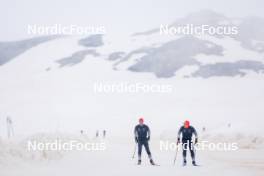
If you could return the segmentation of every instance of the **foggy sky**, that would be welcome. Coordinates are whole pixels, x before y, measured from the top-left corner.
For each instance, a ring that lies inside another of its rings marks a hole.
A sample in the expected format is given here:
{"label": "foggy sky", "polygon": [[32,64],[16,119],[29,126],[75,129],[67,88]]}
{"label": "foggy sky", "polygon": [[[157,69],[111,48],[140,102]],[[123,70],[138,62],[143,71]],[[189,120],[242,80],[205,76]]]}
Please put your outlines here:
{"label": "foggy sky", "polygon": [[47,0],[43,1],[29,0],[12,0],[4,1],[2,0],[0,8],[0,18],[1,24],[0,41],[15,40],[29,37],[26,30],[28,24],[50,25],[54,24],[71,25],[69,24],[84,25],[102,25],[106,26],[108,32],[127,32],[132,33],[151,29],[156,27],[163,23],[171,23],[176,19],[185,15],[191,12],[196,12],[203,9],[207,9],[222,13],[230,17],[260,16],[264,17],[263,9],[264,5],[264,1],[260,0],[187,0],[180,1],[178,0]]}

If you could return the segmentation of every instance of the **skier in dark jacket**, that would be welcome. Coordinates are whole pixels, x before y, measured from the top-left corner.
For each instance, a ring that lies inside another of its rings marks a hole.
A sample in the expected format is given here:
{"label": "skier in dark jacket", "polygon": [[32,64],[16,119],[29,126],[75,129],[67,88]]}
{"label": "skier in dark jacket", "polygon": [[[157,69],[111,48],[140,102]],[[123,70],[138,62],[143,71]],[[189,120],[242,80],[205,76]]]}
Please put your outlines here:
{"label": "skier in dark jacket", "polygon": [[144,146],[149,158],[151,164],[154,165],[156,164],[153,161],[149,147],[148,141],[150,140],[150,130],[148,126],[144,124],[144,119],[142,118],[139,119],[139,124],[136,126],[134,130],[135,140],[138,145],[138,165],[142,164],[141,163],[141,160],[142,146]]}
{"label": "skier in dark jacket", "polygon": [[191,154],[192,160],[192,164],[195,165],[196,165],[195,159],[194,146],[192,142],[192,137],[194,133],[195,137],[195,145],[198,141],[198,135],[194,127],[190,126],[190,123],[187,119],[184,123],[184,125],[179,129],[178,134],[178,139],[177,143],[180,143],[180,138],[182,134],[182,138],[183,156],[183,165],[185,166],[187,162],[186,159],[186,155],[188,147],[189,149]]}

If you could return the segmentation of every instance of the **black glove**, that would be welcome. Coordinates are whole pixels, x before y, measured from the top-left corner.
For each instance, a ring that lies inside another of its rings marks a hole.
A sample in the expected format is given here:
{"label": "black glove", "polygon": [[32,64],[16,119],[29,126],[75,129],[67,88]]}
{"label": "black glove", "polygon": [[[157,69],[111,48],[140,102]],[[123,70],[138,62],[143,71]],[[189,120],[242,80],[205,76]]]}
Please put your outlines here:
{"label": "black glove", "polygon": [[135,137],[135,142],[138,143],[138,139],[139,138]]}
{"label": "black glove", "polygon": [[195,138],[195,144],[199,143],[198,142],[198,138]]}
{"label": "black glove", "polygon": [[147,138],[148,142],[150,140],[150,136],[148,136]]}
{"label": "black glove", "polygon": [[177,141],[177,146],[180,142],[180,138],[178,138]]}

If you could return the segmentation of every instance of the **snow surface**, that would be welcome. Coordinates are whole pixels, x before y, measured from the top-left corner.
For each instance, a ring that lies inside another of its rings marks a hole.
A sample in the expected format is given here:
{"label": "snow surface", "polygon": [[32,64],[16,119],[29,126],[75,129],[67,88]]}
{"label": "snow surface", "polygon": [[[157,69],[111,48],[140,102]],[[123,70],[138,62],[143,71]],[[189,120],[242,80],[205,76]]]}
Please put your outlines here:
{"label": "snow surface", "polygon": [[[110,175],[114,176],[129,175],[158,175],[196,175],[200,176],[209,175],[239,175],[246,176],[250,175],[259,176],[263,175],[263,166],[264,162],[263,147],[259,149],[242,149],[235,151],[224,152],[218,151],[197,151],[196,153],[197,163],[201,166],[195,167],[191,165],[189,155],[188,156],[188,163],[186,167],[181,167],[182,161],[181,151],[179,151],[177,155],[176,164],[173,166],[173,161],[175,153],[173,150],[165,151],[160,151],[158,141],[154,139],[150,144],[153,157],[156,163],[160,164],[160,166],[151,166],[149,163],[145,153],[143,155],[143,162],[141,166],[136,165],[137,160],[132,158],[133,149],[134,147],[133,140],[126,138],[108,138],[102,141],[106,143],[107,149],[104,151],[91,151],[53,152],[31,152],[26,151],[22,141],[19,143],[7,141],[1,141],[0,166],[0,173],[5,176],[20,175],[24,176],[29,175],[39,175],[43,176],[56,174],[65,176],[70,175]],[[53,139],[55,135],[63,140],[70,139],[92,140],[77,135],[63,134],[39,134],[28,138],[33,139],[46,140]]]}

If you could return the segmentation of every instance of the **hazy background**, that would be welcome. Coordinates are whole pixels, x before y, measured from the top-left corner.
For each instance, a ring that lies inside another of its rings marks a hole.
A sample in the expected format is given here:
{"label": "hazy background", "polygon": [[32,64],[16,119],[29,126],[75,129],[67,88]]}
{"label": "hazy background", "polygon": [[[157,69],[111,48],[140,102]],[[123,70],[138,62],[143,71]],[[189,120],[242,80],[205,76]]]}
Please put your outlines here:
{"label": "hazy background", "polygon": [[237,17],[252,16],[264,16],[263,12],[264,2],[260,0],[205,0],[186,0],[182,1],[176,0],[121,0],[69,0],[47,0],[43,1],[29,0],[14,0],[4,1],[2,0],[0,8],[0,18],[1,24],[0,41],[15,40],[32,37],[27,35],[27,25],[30,24],[49,25],[56,24],[68,25],[72,24],[79,25],[105,25],[107,33],[115,32],[119,33],[128,32],[134,33],[134,32],[147,30],[158,26],[162,23],[171,23],[176,19],[192,12],[198,11],[202,9],[207,9],[222,13],[228,16]]}

